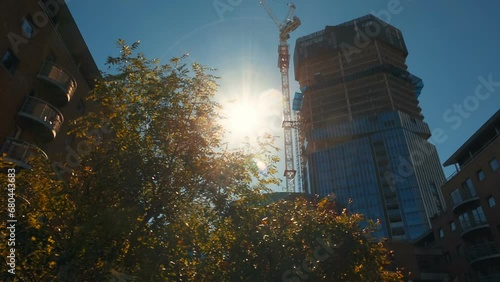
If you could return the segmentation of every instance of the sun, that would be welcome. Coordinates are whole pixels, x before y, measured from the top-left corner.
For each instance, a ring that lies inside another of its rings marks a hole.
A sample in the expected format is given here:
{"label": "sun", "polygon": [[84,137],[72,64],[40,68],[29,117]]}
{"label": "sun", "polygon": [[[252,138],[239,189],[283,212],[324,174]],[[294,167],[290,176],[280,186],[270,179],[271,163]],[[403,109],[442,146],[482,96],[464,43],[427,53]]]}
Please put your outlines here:
{"label": "sun", "polygon": [[246,100],[239,100],[233,101],[228,103],[224,106],[226,114],[226,124],[225,128],[228,130],[231,135],[242,137],[250,137],[256,133],[262,121],[261,116],[259,110],[255,104],[250,101],[245,99]]}
{"label": "sun", "polygon": [[241,93],[230,95],[225,95],[224,99],[220,101],[222,118],[220,122],[225,131],[225,139],[231,146],[239,146],[243,144],[254,144],[263,137],[268,135],[277,136],[282,132],[281,123],[281,97],[278,90],[270,89],[253,94],[249,91],[241,91]]}
{"label": "sun", "polygon": [[[274,140],[273,146],[281,146],[282,135],[283,131],[282,126],[282,114],[281,110],[282,104],[280,91],[272,88],[261,91],[252,95],[250,91],[243,91],[239,94],[225,95],[224,100],[220,99],[221,110],[220,114],[222,118],[220,122],[225,131],[224,142],[230,148],[243,148],[252,152],[257,153],[254,160],[253,160],[261,175],[266,176],[270,173],[274,173],[274,169],[270,170],[266,160],[260,158],[262,140],[270,141]],[[228,93],[237,93],[235,90]]]}

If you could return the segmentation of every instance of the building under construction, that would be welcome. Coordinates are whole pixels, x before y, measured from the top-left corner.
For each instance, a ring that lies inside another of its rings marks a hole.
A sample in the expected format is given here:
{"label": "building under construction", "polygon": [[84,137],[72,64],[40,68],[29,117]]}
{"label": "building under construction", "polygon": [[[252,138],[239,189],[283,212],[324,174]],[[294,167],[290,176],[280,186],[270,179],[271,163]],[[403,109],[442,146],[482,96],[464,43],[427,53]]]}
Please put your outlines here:
{"label": "building under construction", "polygon": [[400,30],[371,15],[369,15],[335,26],[328,26],[323,30],[297,39],[294,56],[295,76],[303,91],[303,97],[295,97],[303,103],[294,103],[294,110],[300,111],[304,174],[303,181],[304,191],[324,196],[334,194],[337,200],[348,207],[349,211],[364,214],[372,219],[381,221],[381,229],[377,235],[396,240],[414,240],[430,229],[430,218],[441,212],[445,207],[440,188],[445,178],[434,146],[427,141],[431,134],[428,125],[424,122],[418,100],[423,86],[422,80],[408,72],[405,62],[408,52]]}

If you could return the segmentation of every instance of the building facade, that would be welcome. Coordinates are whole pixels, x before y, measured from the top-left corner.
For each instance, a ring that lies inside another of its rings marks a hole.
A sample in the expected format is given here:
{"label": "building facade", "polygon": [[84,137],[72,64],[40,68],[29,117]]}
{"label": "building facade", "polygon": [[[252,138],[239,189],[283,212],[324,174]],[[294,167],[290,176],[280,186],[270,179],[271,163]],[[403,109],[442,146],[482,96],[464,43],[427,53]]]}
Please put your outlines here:
{"label": "building facade", "polygon": [[417,282],[437,282],[450,281],[442,251],[438,245],[432,230],[429,230],[418,239],[411,242],[401,241],[394,241],[388,242],[388,248],[394,251],[392,262],[393,267],[398,268],[406,275],[406,281]]}
{"label": "building facade", "polygon": [[66,134],[68,130],[68,122],[89,110],[83,99],[88,93],[99,75],[99,71],[75,22],[64,1],[44,0],[24,0],[20,1],[1,1],[0,6],[0,61],[0,157],[6,163],[13,163],[19,167],[28,168],[27,158],[35,154],[54,159],[59,159],[62,165],[68,152],[74,145],[74,137]]}
{"label": "building facade", "polygon": [[443,186],[442,190],[448,207],[440,216],[432,220],[433,230],[444,255],[450,276],[458,281],[479,281],[483,282],[500,281],[500,137],[500,110],[466,141],[443,165],[455,165],[457,170]]}
{"label": "building facade", "polygon": [[408,72],[405,62],[408,53],[400,30],[370,15],[335,26],[328,26],[323,30],[297,39],[294,56],[295,76],[303,91],[303,100],[300,112],[301,126],[300,130],[303,144],[304,191],[325,196],[333,193],[338,201],[346,205],[351,212],[362,213],[372,219],[381,221],[381,229],[377,235],[395,240],[415,240],[430,229],[430,218],[442,212],[444,208],[444,199],[439,188],[444,182],[445,178],[434,146],[427,141],[431,135],[428,126],[424,121],[418,99],[423,86],[422,80]]}

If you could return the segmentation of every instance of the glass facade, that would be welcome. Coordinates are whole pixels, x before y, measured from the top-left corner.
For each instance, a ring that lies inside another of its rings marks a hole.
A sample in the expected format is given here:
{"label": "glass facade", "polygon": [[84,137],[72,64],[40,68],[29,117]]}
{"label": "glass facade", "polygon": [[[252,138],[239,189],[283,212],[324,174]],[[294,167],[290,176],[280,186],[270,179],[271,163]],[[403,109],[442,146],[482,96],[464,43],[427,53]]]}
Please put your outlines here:
{"label": "glass facade", "polygon": [[[369,219],[381,221],[381,228],[377,236],[407,240],[416,238],[429,229],[429,212],[436,214],[440,212],[438,208],[443,202],[442,196],[437,188],[442,184],[444,177],[439,169],[439,161],[432,145],[420,146],[419,142],[427,141],[418,135],[427,132],[423,125],[405,126],[405,114],[397,112],[387,112],[379,115],[377,119],[367,117],[342,124],[337,124],[312,132],[316,138],[341,138],[342,132],[354,139],[329,148],[312,153],[308,159],[308,170],[311,192],[323,196],[334,194],[338,202],[345,205],[349,212],[367,215]],[[412,147],[409,143],[416,143]]]}
{"label": "glass facade", "polygon": [[[430,218],[445,210],[444,200],[440,188],[445,180],[435,147],[427,141],[431,134],[427,124],[423,120],[418,100],[423,87],[421,79],[407,71],[406,60],[408,54],[401,31],[372,15],[368,15],[336,26],[327,26],[324,30],[297,39],[294,57],[295,77],[304,93],[300,117],[304,148],[306,191],[321,196],[334,195],[338,203],[352,213],[360,213],[375,221],[380,221],[380,230],[376,235],[397,240],[414,240],[430,229]],[[364,33],[363,47],[355,52],[346,52],[346,44],[355,45],[363,30],[376,25],[380,28],[378,33]]]}

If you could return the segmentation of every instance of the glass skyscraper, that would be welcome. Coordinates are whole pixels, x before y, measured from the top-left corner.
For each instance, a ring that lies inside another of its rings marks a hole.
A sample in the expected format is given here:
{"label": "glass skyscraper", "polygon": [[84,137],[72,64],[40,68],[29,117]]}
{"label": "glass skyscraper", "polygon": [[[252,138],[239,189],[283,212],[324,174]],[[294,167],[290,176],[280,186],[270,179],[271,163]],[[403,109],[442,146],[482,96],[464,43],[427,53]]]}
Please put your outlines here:
{"label": "glass skyscraper", "polygon": [[323,30],[297,39],[294,56],[295,76],[303,91],[300,110],[300,133],[303,146],[304,191],[322,196],[334,195],[338,203],[346,206],[351,213],[361,213],[374,220],[380,220],[381,228],[377,235],[397,240],[414,240],[430,229],[430,219],[444,210],[444,201],[440,188],[445,179],[435,147],[427,141],[431,135],[428,125],[424,121],[417,99],[423,87],[422,80],[407,71],[405,60],[408,53],[400,30],[370,15],[335,26],[328,26]]}

